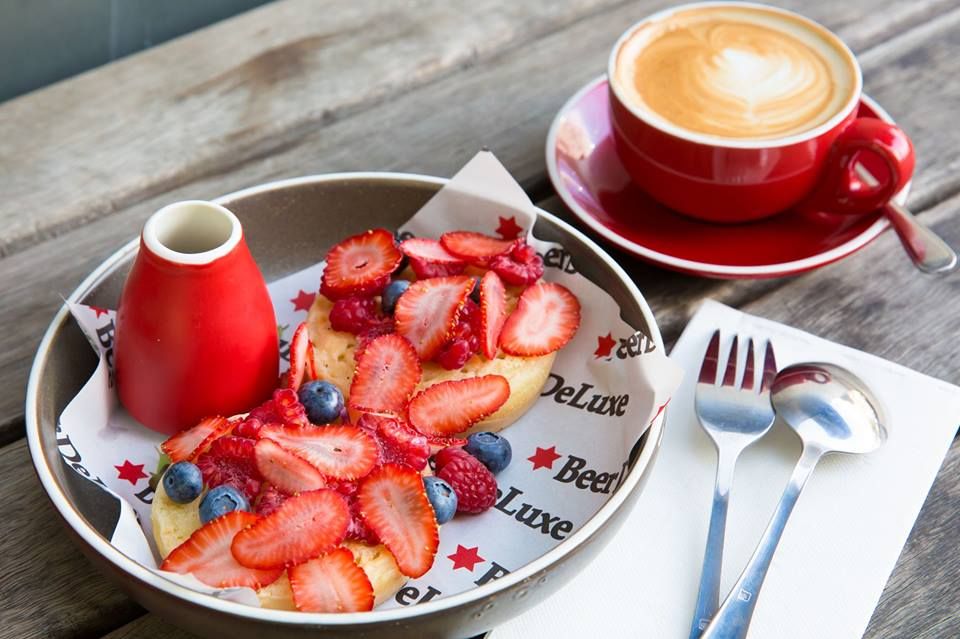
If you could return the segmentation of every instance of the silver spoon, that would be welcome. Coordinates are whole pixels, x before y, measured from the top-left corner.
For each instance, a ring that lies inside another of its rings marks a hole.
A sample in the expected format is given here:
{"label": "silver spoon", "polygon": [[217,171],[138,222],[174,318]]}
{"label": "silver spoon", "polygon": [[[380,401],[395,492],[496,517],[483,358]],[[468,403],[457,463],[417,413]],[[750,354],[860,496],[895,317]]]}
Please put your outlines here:
{"label": "silver spoon", "polygon": [[[890,222],[914,265],[924,273],[941,275],[951,273],[957,268],[958,262],[957,255],[947,243],[919,220],[908,210],[891,199],[884,207],[884,213]],[[879,180],[860,162],[854,164],[854,169],[860,179],[869,186],[874,187],[879,186]]]}
{"label": "silver spoon", "polygon": [[805,484],[820,458],[826,453],[868,453],[878,448],[887,438],[878,402],[862,381],[844,368],[825,363],[809,363],[790,366],[780,371],[773,382],[771,400],[778,416],[797,432],[803,444],[802,453],[772,518],[747,566],[700,639],[743,639],[746,635],[761,587],[775,550],[790,515]]}

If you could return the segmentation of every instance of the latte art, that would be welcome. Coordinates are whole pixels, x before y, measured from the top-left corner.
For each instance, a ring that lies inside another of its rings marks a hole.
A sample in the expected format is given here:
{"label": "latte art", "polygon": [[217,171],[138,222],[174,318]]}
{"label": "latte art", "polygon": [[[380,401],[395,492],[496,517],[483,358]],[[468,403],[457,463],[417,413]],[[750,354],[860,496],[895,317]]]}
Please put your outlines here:
{"label": "latte art", "polygon": [[650,111],[682,129],[719,137],[769,139],[798,134],[826,122],[846,105],[856,88],[855,66],[820,34],[787,16],[758,9],[702,7],[668,16],[663,22],[645,24],[626,41],[619,53],[615,81],[633,105]]}

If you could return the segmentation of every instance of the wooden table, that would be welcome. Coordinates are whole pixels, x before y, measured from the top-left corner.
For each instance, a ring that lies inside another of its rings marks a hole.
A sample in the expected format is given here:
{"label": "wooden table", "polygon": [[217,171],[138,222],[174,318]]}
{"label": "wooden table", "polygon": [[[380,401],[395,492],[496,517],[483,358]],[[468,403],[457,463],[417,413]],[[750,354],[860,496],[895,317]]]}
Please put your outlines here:
{"label": "wooden table", "polygon": [[[490,147],[542,207],[570,218],[546,179],[543,146],[550,120],[571,93],[604,70],[609,47],[626,25],[669,2],[601,0],[535,0],[409,1],[393,9],[373,0],[337,3],[286,0],[268,5],[129,58],[0,105],[0,343],[0,541],[0,637],[186,637],[184,633],[142,609],[91,568],[61,528],[34,475],[23,436],[24,389],[35,347],[61,300],[99,262],[137,232],[148,215],[165,203],[185,198],[208,198],[276,178],[344,170],[395,170],[449,176],[482,146]],[[817,272],[792,279],[757,281],[709,281],[655,269],[611,249],[648,298],[668,342],[673,342],[700,301],[708,296],[956,383],[960,377],[955,313],[960,311],[960,276],[934,280],[915,271],[889,232],[861,253]],[[817,19],[843,36],[863,61],[866,90],[896,117],[917,143],[918,164],[909,206],[953,244],[960,247],[960,136],[954,117],[960,100],[960,6],[957,0],[790,0],[784,4]],[[939,638],[960,636],[960,559],[955,546],[960,527],[960,445],[953,445],[866,633],[869,638]]]}

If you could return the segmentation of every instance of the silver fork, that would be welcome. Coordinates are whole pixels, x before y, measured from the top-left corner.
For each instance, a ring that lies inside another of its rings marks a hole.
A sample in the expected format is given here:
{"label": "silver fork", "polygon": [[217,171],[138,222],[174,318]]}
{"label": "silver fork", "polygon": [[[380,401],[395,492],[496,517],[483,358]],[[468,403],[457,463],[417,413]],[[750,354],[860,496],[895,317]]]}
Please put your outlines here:
{"label": "silver fork", "polygon": [[772,344],[767,342],[760,370],[760,384],[756,384],[754,362],[754,347],[752,338],[748,341],[746,361],[741,374],[738,375],[738,337],[734,337],[722,379],[718,381],[720,334],[718,329],[713,335],[705,353],[695,393],[695,408],[702,427],[716,446],[718,458],[715,488],[698,597],[689,639],[698,639],[719,607],[719,589],[727,510],[736,461],[743,450],[766,434],[774,422],[774,413],[770,400],[770,387],[777,370]]}

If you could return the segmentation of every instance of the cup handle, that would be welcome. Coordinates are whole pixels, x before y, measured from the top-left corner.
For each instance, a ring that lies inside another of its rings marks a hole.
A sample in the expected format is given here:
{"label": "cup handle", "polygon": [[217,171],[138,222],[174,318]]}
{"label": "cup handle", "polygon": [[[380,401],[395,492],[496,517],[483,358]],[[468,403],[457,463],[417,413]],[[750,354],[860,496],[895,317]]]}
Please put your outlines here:
{"label": "cup handle", "polygon": [[[861,214],[873,211],[887,204],[891,199],[910,179],[914,171],[915,159],[913,146],[908,136],[894,124],[875,118],[858,118],[845,128],[835,140],[830,150],[819,181],[806,201],[806,208],[843,214]],[[862,163],[868,168],[867,172],[857,170],[857,165]]]}

